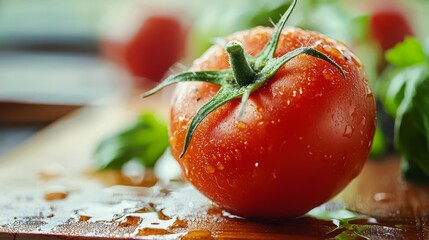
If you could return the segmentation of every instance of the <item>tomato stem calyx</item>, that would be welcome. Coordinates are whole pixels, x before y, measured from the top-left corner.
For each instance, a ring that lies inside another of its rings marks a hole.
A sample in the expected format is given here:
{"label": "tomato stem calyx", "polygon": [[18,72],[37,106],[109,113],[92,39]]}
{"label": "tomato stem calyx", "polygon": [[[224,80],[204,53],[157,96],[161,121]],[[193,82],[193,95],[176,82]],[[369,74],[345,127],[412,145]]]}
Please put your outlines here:
{"label": "tomato stem calyx", "polygon": [[253,82],[256,76],[256,74],[251,67],[245,56],[243,47],[241,43],[237,41],[231,41],[226,44],[225,48],[229,55],[230,63],[234,78],[238,86],[242,87],[247,85]]}
{"label": "tomato stem calyx", "polygon": [[289,52],[286,54],[277,58],[274,57],[282,30],[284,27],[296,4],[297,0],[294,0],[275,28],[274,32],[264,49],[257,56],[250,56],[245,53],[242,44],[237,41],[231,41],[225,44],[225,48],[229,56],[231,69],[216,71],[193,71],[176,74],[170,76],[154,88],[143,94],[143,98],[149,96],[169,85],[180,82],[189,81],[201,81],[215,84],[221,87],[215,96],[208,102],[199,109],[192,119],[188,127],[182,152],[179,158],[183,157],[198,126],[210,113],[229,101],[241,97],[241,103],[239,108],[238,119],[242,116],[247,101],[251,93],[257,90],[273,77],[282,66],[292,59],[299,55],[304,54],[318,58],[327,62],[337,68],[345,79],[345,74],[340,66],[323,53],[316,50],[311,47],[301,47]]}

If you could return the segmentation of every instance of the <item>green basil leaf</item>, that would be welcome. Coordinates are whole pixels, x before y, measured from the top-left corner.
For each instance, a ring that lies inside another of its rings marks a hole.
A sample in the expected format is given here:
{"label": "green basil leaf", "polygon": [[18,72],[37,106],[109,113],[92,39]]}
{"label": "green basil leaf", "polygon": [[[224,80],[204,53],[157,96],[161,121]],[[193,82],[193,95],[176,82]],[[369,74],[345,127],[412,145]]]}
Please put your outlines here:
{"label": "green basil leaf", "polygon": [[418,39],[407,37],[404,41],[396,46],[390,50],[386,52],[386,60],[390,63],[399,67],[406,67],[422,63],[429,61],[428,60],[423,47],[421,43]]}
{"label": "green basil leaf", "polygon": [[425,64],[409,68],[408,71],[416,71],[412,78],[408,79],[405,88],[404,87],[403,99],[398,107],[395,122],[395,142],[398,149],[406,160],[416,164],[429,177],[429,66]]}
{"label": "green basil leaf", "polygon": [[168,135],[166,123],[152,113],[147,112],[142,114],[136,122],[112,136],[109,137],[100,142],[96,149],[95,154],[96,164],[99,170],[108,169],[114,169],[119,170],[123,165],[129,161],[134,160],[138,161],[147,168],[153,168],[156,163],[168,146]]}

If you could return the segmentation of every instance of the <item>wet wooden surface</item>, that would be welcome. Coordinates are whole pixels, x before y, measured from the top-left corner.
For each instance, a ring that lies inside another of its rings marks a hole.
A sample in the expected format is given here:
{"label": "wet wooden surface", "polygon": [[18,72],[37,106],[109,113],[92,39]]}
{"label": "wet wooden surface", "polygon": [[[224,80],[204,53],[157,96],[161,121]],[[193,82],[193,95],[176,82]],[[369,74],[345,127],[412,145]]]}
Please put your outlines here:
{"label": "wet wooden surface", "polygon": [[[429,188],[425,186],[417,186],[404,182],[399,176],[399,159],[396,155],[379,162],[368,162],[359,177],[337,198],[301,218],[282,221],[263,221],[242,219],[224,212],[199,193],[191,186],[179,179],[171,181],[163,180],[151,187],[146,178],[141,178],[138,182],[116,172],[94,173],[92,156],[94,147],[99,140],[115,131],[128,122],[136,115],[135,107],[118,103],[114,106],[86,108],[75,113],[38,134],[19,149],[0,162],[0,239],[103,239],[107,238],[178,239],[282,239],[288,238],[293,239],[429,239],[429,233]],[[159,109],[159,101],[145,102],[149,108]],[[345,208],[361,213],[350,212]]]}

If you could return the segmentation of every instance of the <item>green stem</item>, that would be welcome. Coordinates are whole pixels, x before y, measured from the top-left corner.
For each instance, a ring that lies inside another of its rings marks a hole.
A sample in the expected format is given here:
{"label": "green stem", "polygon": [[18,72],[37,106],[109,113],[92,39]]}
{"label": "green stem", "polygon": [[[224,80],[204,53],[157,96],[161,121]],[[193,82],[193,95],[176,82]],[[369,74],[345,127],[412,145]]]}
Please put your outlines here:
{"label": "green stem", "polygon": [[226,51],[228,52],[232,71],[235,79],[237,83],[240,87],[245,86],[253,82],[255,78],[256,74],[250,66],[245,56],[242,44],[237,41],[231,41],[226,44]]}

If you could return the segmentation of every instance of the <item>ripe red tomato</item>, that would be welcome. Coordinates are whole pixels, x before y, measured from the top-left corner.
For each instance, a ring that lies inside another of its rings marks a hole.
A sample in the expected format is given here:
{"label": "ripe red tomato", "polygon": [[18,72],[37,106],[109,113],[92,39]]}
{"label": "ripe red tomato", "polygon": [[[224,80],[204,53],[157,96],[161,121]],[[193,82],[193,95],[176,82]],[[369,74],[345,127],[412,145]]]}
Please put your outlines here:
{"label": "ripe red tomato", "polygon": [[[179,82],[171,104],[170,126],[169,131],[172,154],[179,162],[186,178],[199,190],[210,199],[231,213],[247,217],[292,217],[301,215],[331,198],[344,188],[360,171],[369,154],[375,127],[375,110],[373,94],[370,89],[361,63],[344,45],[317,33],[291,28],[282,31],[275,56],[281,56],[299,47],[310,46],[328,56],[345,71],[346,80],[337,69],[325,61],[306,55],[300,55],[284,65],[268,82],[250,95],[241,118],[237,118],[241,99],[231,100],[208,115],[196,129],[186,153],[179,158],[184,146],[184,139],[191,120],[197,111],[217,93],[219,86],[203,82]],[[242,43],[246,52],[251,55],[255,55],[263,49],[273,32],[271,28],[261,27],[231,35],[227,40],[237,40]],[[199,59],[194,62],[191,70],[214,70],[229,69],[230,65],[226,51],[221,46],[213,46]]]}
{"label": "ripe red tomato", "polygon": [[150,79],[154,81],[160,81],[168,69],[182,57],[184,57],[186,41],[186,32],[184,28],[177,19],[169,16],[149,16],[142,24],[136,33],[125,46],[125,61],[128,68],[133,75]]}
{"label": "ripe red tomato", "polygon": [[402,42],[406,36],[412,36],[413,32],[410,24],[404,13],[392,6],[388,7],[384,6],[384,7],[376,9],[370,16],[370,33],[372,37],[377,43],[380,47],[383,52],[384,52],[393,47],[398,43]]}
{"label": "ripe red tomato", "polygon": [[170,67],[184,56],[186,50],[187,32],[187,28],[180,21],[177,16],[172,16],[164,14],[151,14],[147,12],[142,12],[143,15],[148,15],[138,25],[133,34],[127,38],[119,41],[106,39],[101,45],[103,53],[109,58],[114,60],[125,68],[132,75],[139,78],[135,79],[137,85],[141,85],[142,82],[140,78],[148,79],[154,81],[160,81],[166,73]]}

